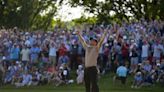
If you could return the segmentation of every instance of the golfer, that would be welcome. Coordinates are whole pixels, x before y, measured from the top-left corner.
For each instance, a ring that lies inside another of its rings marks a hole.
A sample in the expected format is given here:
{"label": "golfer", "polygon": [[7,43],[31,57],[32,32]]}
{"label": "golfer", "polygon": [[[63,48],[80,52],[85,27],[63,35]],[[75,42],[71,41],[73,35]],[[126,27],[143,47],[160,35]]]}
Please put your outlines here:
{"label": "golfer", "polygon": [[84,77],[86,92],[99,92],[99,88],[97,83],[98,81],[98,73],[96,65],[97,67],[97,59],[99,54],[99,50],[107,33],[107,31],[105,31],[102,37],[99,42],[98,42],[96,38],[90,38],[90,40],[89,44],[87,44],[80,33],[81,30],[78,30],[77,33],[78,36],[80,41],[82,44],[85,50],[85,64]]}

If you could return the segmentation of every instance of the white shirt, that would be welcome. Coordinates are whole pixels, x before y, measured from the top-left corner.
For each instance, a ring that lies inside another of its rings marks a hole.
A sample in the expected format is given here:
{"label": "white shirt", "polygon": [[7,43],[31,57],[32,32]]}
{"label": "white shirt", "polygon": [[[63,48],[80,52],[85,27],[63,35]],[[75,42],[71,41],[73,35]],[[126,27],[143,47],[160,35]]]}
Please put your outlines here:
{"label": "white shirt", "polygon": [[160,55],[162,51],[162,46],[158,45],[154,45],[154,49],[153,52],[154,50],[153,57],[161,58],[160,57]]}
{"label": "white shirt", "polygon": [[77,73],[77,75],[80,76],[84,76],[84,70],[79,70],[78,68]]}
{"label": "white shirt", "polygon": [[50,47],[49,52],[49,56],[56,56],[56,48],[54,47]]}
{"label": "white shirt", "polygon": [[149,45],[143,45],[142,48],[142,57],[148,57],[148,55]]}
{"label": "white shirt", "polygon": [[25,45],[30,46],[30,44],[31,44],[29,40],[26,40],[25,43]]}
{"label": "white shirt", "polygon": [[21,53],[22,55],[22,61],[29,61],[31,59],[29,58],[30,50],[28,49],[22,49]]}
{"label": "white shirt", "polygon": [[32,75],[29,74],[27,75],[24,74],[23,77],[23,81],[21,81],[25,84],[28,84],[31,80],[32,82]]}

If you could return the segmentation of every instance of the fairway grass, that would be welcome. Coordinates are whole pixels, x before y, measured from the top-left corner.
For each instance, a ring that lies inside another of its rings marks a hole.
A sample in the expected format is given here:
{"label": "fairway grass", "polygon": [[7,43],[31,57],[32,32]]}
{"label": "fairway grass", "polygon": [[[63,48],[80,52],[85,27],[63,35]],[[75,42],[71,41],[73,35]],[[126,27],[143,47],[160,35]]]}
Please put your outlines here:
{"label": "fairway grass", "polygon": [[[99,80],[100,92],[164,92],[164,87],[162,87],[162,86],[158,84],[153,86],[145,87],[143,87],[139,89],[134,89],[130,88],[132,81],[132,77],[128,77],[126,85],[119,84],[121,83],[118,81],[115,83],[112,82],[113,74],[108,74],[104,76]],[[57,87],[53,86],[53,85],[37,86],[24,87],[20,88],[15,88],[14,86],[8,85],[0,88],[0,92],[85,92],[85,90],[84,85],[78,85],[75,83],[73,84],[65,85]]]}

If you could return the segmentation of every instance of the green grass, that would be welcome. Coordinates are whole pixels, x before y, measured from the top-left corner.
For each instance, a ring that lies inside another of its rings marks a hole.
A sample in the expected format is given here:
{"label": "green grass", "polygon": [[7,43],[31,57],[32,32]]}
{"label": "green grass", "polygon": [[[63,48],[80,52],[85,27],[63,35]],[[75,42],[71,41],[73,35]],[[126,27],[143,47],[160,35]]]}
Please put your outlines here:
{"label": "green grass", "polygon": [[[104,76],[99,80],[99,84],[100,92],[164,92],[164,88],[160,85],[158,84],[154,86],[139,88],[141,89],[134,89],[130,88],[132,81],[132,77],[128,77],[127,82],[127,84],[125,85],[121,85],[119,81],[113,84],[112,80],[113,76],[113,74],[109,74]],[[51,85],[41,86],[29,87],[15,88],[15,87],[10,85],[6,86],[0,88],[0,92],[85,92],[85,90],[84,85],[77,85],[75,82],[74,84],[66,85],[61,86],[57,87]]]}

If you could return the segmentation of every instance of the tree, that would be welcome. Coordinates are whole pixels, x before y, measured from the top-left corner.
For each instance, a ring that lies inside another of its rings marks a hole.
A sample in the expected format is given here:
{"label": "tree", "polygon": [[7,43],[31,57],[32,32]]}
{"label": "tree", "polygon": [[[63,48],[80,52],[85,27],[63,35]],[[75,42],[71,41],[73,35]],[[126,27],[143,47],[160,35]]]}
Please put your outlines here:
{"label": "tree", "polygon": [[1,0],[0,3],[0,22],[0,26],[4,26],[8,28],[11,28],[16,26],[22,29],[30,30],[30,29],[38,27],[42,29],[47,29],[50,25],[52,21],[54,16],[55,16],[57,9],[57,8],[56,4],[57,0]]}
{"label": "tree", "polygon": [[[123,19],[129,20],[130,17],[132,17],[136,19],[144,18],[149,19],[154,19],[159,18],[163,20],[164,20],[164,0],[69,0],[70,4],[74,7],[79,6],[83,6],[87,12],[88,11],[96,15],[98,19],[98,22],[105,22],[109,23],[113,18],[117,18],[122,20]],[[114,17],[110,15],[111,11],[113,11],[115,13]]]}

